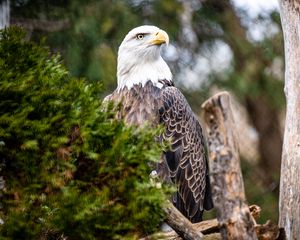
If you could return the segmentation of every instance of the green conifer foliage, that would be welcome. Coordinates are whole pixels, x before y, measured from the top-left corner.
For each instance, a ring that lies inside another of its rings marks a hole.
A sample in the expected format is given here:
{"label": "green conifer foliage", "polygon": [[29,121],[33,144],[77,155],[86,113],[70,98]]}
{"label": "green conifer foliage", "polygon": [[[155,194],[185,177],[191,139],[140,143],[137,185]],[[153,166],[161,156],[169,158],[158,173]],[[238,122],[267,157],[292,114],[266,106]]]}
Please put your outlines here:
{"label": "green conifer foliage", "polygon": [[47,48],[25,40],[25,33],[16,27],[0,31],[0,175],[3,179],[0,191],[0,239],[59,239],[65,237],[69,239],[135,239],[144,234],[148,234],[156,230],[163,217],[162,206],[169,190],[164,186],[160,189],[148,179],[154,163],[160,158],[161,146],[154,140],[159,131],[145,127],[141,129],[126,126],[123,122],[114,119],[113,106],[104,111],[99,98],[100,86],[95,83],[87,84],[84,80],[72,78],[62,64],[59,55],[51,56]]}

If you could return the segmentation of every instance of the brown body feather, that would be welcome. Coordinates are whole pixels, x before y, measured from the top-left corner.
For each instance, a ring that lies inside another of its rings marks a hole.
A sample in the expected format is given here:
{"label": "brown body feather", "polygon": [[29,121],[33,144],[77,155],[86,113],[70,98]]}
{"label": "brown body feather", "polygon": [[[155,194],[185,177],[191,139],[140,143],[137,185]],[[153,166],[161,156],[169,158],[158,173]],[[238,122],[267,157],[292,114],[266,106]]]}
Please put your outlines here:
{"label": "brown body feather", "polygon": [[128,90],[126,87],[118,92],[117,90],[107,97],[106,100],[112,100],[116,102],[122,101],[122,110],[118,116],[124,118],[127,123],[132,124],[142,125],[147,122],[154,125],[163,124],[167,130],[160,136],[161,140],[168,140],[171,144],[171,148],[163,154],[162,160],[158,165],[157,173],[166,180],[175,183],[177,187],[177,192],[173,197],[173,204],[192,222],[198,222],[202,220],[202,214],[204,209],[209,210],[213,206],[211,197],[207,163],[207,158],[205,152],[205,145],[201,127],[185,98],[178,89],[174,87],[172,82],[164,80],[160,82],[164,85],[161,89],[154,86],[150,80],[143,87],[141,84],[135,85]]}

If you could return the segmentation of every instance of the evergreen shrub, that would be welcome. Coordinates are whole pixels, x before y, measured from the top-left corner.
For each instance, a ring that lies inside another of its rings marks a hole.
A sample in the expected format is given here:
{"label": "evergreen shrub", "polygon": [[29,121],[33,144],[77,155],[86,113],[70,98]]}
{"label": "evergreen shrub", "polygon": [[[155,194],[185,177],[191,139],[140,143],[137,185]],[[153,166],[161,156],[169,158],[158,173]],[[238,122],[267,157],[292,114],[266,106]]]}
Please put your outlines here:
{"label": "evergreen shrub", "polygon": [[150,181],[149,177],[152,167],[159,158],[162,150],[160,144],[153,140],[160,129],[152,129],[146,126],[141,129],[126,126],[124,122],[115,120],[112,104],[104,112],[99,96],[101,89],[100,83],[88,83],[82,79],[72,78],[62,63],[59,55],[50,54],[49,50],[43,43],[39,44],[26,40],[26,33],[19,28],[11,27],[0,32],[0,180],[0,239],[135,239],[144,234],[149,234],[156,230],[163,218],[162,206],[170,189],[164,186],[160,190]]}

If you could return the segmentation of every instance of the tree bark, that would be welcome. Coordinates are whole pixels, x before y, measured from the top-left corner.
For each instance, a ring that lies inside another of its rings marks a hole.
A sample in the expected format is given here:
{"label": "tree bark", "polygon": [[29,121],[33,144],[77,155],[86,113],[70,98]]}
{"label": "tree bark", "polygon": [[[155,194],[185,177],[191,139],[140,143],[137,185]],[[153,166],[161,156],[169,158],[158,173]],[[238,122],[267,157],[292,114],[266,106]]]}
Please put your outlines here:
{"label": "tree bark", "polygon": [[8,0],[0,0],[0,29],[4,29],[4,28],[9,26],[10,18],[10,1]]}
{"label": "tree bark", "polygon": [[280,13],[284,37],[285,65],[285,92],[287,105],[286,114],[286,118],[283,147],[281,171],[280,186],[280,196],[279,211],[280,209],[279,225],[285,229],[286,239],[300,239],[300,64],[300,45],[299,41],[300,37],[300,24],[299,20],[300,16],[300,5],[299,1],[293,0],[280,0]]}
{"label": "tree bark", "polygon": [[215,207],[217,211],[217,218],[220,224],[220,229],[223,239],[257,239],[254,227],[254,223],[251,217],[249,209],[246,203],[242,174],[240,168],[240,163],[236,138],[235,134],[233,130],[235,125],[230,105],[229,93],[224,92],[216,95],[206,101],[202,106],[204,109],[204,117],[208,132],[208,145],[210,154],[209,155],[210,176],[212,188],[212,194]]}
{"label": "tree bark", "polygon": [[[203,221],[201,222],[192,224],[195,229],[197,229],[198,232],[205,234],[202,238],[203,240],[212,239],[212,235],[213,237],[214,235],[215,239],[221,239],[221,236],[219,235],[219,238],[217,238],[216,234],[219,234],[219,223],[218,223],[217,219],[213,219],[211,220]],[[179,239],[181,240],[182,238],[174,231],[169,231],[167,232],[159,232],[141,239],[139,240],[158,239],[173,239],[171,240]]]}
{"label": "tree bark", "polygon": [[165,220],[168,225],[174,229],[179,236],[186,240],[202,240],[203,238],[203,234],[199,231],[197,229],[194,225],[179,212],[172,203],[168,201],[166,207],[165,205],[164,210],[166,214],[166,220]]}

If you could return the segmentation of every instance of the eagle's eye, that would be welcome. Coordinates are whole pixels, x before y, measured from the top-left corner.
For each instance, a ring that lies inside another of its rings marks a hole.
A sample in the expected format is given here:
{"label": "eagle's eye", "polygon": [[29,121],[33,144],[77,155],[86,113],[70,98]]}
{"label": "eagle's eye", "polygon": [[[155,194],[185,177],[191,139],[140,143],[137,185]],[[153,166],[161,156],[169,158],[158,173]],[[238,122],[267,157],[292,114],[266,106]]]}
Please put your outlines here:
{"label": "eagle's eye", "polygon": [[142,40],[144,38],[144,34],[137,34],[136,37],[137,40]]}

